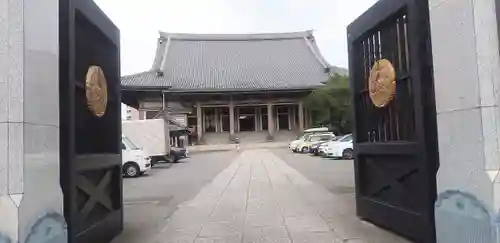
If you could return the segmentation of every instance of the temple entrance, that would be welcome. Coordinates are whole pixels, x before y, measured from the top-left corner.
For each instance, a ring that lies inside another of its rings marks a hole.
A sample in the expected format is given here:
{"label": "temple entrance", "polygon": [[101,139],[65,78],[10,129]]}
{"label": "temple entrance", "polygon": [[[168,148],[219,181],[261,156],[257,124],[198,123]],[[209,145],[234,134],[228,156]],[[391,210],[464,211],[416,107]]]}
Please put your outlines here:
{"label": "temple entrance", "polygon": [[114,25],[92,0],[60,0],[59,5],[59,51],[60,133],[60,182],[64,196],[64,212],[68,229],[68,243],[107,243],[122,231],[123,225],[122,176],[121,145],[121,103],[119,30]]}
{"label": "temple entrance", "polygon": [[253,108],[247,108],[239,107],[238,109],[238,113],[239,131],[255,131],[255,125],[256,127],[255,118],[255,109]]}
{"label": "temple entrance", "polygon": [[348,26],[349,64],[350,78],[354,111],[354,137],[356,196],[356,203],[358,216],[406,237],[416,242],[435,243],[434,203],[436,196],[436,176],[438,165],[437,131],[432,70],[432,58],[430,45],[428,1],[412,0],[381,0]]}
{"label": "temple entrance", "polygon": [[[229,132],[230,130],[229,110],[229,108],[225,107],[224,107],[222,108],[221,109],[221,115],[222,131],[225,132]],[[234,117],[233,118],[234,120]]]}
{"label": "temple entrance", "polygon": [[261,116],[262,130],[268,130],[268,122],[267,107],[263,107],[262,109],[261,107]]}
{"label": "temple entrance", "polygon": [[216,132],[216,125],[217,127],[216,120],[216,108],[203,108],[204,120],[204,131],[207,132]]}
{"label": "temple entrance", "polygon": [[283,106],[281,107],[277,107],[277,118],[278,130],[290,130],[290,121],[289,110],[287,106]]}

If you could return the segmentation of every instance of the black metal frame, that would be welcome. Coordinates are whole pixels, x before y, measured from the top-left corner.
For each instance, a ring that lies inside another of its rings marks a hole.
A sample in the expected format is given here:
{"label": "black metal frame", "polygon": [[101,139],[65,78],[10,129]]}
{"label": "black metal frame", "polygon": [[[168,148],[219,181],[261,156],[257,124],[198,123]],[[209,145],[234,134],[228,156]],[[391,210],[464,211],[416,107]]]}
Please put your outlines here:
{"label": "black metal frame", "polygon": [[[59,36],[60,120],[60,181],[64,196],[64,212],[68,227],[68,243],[108,243],[123,229],[123,216],[121,150],[121,113],[119,31],[92,0],[59,0]],[[87,108],[85,94],[85,74],[90,65],[97,65],[102,68],[107,79],[108,93],[108,107],[105,115],[100,118],[93,116]]]}
{"label": "black metal frame", "polygon": [[[437,132],[432,65],[428,1],[424,0],[381,0],[348,26],[349,71],[351,83],[354,124],[355,173],[357,210],[358,216],[406,237],[417,242],[435,242],[434,205],[436,194],[436,175],[439,164],[438,159]],[[375,61],[382,58],[389,59],[395,66],[397,73],[397,86],[395,99],[386,108],[375,108],[370,102],[367,82],[370,69]]]}

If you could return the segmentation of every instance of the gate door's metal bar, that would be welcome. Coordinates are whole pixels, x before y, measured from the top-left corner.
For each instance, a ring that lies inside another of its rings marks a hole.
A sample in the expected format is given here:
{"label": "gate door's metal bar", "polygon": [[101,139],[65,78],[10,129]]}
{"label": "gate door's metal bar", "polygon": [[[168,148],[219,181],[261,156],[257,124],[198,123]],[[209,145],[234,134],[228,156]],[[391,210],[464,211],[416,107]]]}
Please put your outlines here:
{"label": "gate door's metal bar", "polygon": [[[121,117],[119,31],[92,0],[59,0],[60,88],[60,156],[61,164],[60,177],[64,195],[64,208],[66,220],[68,224],[68,243],[109,243],[123,228],[123,218],[121,151]],[[87,73],[91,66],[97,66],[102,72],[98,79],[100,87],[90,82]],[[105,113],[97,113],[89,108],[88,104],[97,93]],[[97,88],[96,94],[88,90]]]}
{"label": "gate door's metal bar", "polygon": [[[348,26],[349,66],[354,112],[354,137],[356,192],[357,212],[360,217],[391,230],[417,242],[435,242],[434,215],[433,209],[436,191],[436,174],[438,165],[436,119],[432,73],[432,61],[429,28],[428,4],[426,0],[381,0]],[[396,84],[394,96],[387,105],[378,107],[373,104],[370,94],[376,91],[369,88],[369,79],[372,68],[381,58],[391,62],[396,74],[395,80]]]}

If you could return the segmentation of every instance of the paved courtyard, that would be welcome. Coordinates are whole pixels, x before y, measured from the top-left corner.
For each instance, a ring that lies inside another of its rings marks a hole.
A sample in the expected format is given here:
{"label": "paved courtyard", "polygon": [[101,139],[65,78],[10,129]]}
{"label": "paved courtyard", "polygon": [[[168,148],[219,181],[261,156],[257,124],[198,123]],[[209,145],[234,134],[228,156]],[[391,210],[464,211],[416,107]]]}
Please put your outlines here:
{"label": "paved courtyard", "polygon": [[[193,198],[180,204],[175,212],[167,218],[163,227],[153,235],[150,241],[143,239],[146,243],[206,243],[211,242],[230,243],[234,242],[257,243],[293,242],[298,243],[348,242],[367,243],[393,243],[406,241],[390,233],[357,219],[355,213],[352,178],[352,161],[325,160],[305,155],[292,154],[288,151],[259,149],[243,151],[233,157],[226,154],[226,159],[234,158],[230,164],[209,183]],[[319,181],[307,179],[307,175],[314,177],[324,170],[316,165],[316,169],[300,165],[311,161],[322,161],[322,163],[341,164],[339,171],[317,176]],[[339,174],[336,186],[328,179]],[[283,160],[295,161],[289,164]],[[305,177],[298,169],[305,172]]]}
{"label": "paved courtyard", "polygon": [[133,243],[146,242],[164,227],[167,219],[175,212],[180,204],[195,197],[203,187],[209,183],[223,170],[228,167],[238,154],[235,152],[220,152],[216,153],[206,153],[195,155],[182,161],[182,163],[172,165],[166,164],[162,164],[158,165],[149,171],[147,175],[137,178],[124,178],[123,184],[124,204],[124,232],[114,240],[113,243]]}

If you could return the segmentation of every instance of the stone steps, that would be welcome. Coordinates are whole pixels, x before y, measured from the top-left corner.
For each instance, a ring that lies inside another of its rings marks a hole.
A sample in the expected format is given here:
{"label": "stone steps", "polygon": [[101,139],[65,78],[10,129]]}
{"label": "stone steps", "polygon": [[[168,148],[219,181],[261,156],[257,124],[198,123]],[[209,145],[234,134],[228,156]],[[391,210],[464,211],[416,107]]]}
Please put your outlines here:
{"label": "stone steps", "polygon": [[[255,143],[260,143],[267,142],[267,138],[268,134],[266,130],[263,132],[240,132],[235,134],[236,137],[239,138],[240,143],[244,144]],[[210,145],[227,144],[231,143],[229,140],[229,135],[228,131],[223,133],[205,133],[203,136],[203,140],[205,145]],[[279,131],[275,132],[274,139],[275,142],[284,142],[291,141],[296,139],[296,133],[293,131]]]}

